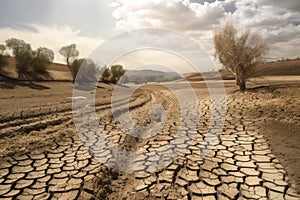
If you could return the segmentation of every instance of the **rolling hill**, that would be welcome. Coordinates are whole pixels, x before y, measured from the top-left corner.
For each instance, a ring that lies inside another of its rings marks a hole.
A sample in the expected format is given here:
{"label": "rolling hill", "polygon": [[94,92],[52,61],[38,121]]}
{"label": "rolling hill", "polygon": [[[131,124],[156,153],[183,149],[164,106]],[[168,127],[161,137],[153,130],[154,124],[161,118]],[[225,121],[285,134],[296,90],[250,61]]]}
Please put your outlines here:
{"label": "rolling hill", "polygon": [[[256,74],[256,77],[265,76],[291,76],[300,75],[300,62],[299,58],[294,60],[290,60],[270,62],[266,63],[260,67]],[[131,70],[126,72],[129,82],[151,82],[155,81],[160,82],[177,80],[181,78],[179,74],[175,72],[165,72],[153,70]],[[48,68],[47,73],[39,73],[31,72],[27,79],[27,80],[42,81],[72,81],[72,77],[67,66],[63,64],[56,63],[52,63]],[[15,59],[12,57],[8,57],[8,65],[1,70],[0,74],[4,76],[0,77],[0,81],[4,77],[8,77],[15,80],[18,76]],[[209,79],[216,79],[218,72],[205,72],[201,74],[188,74],[184,77],[189,81],[203,81],[203,75]],[[223,80],[230,80],[234,79],[234,76],[230,71],[220,70],[220,74]]]}
{"label": "rolling hill", "polygon": [[[300,76],[300,60],[289,60],[287,61],[281,61],[269,62],[259,66],[255,74],[255,77],[270,76]],[[234,75],[230,72],[225,70],[220,70],[218,74],[218,72],[205,72],[201,74],[203,75],[197,74],[189,74],[184,77],[189,81],[202,81],[204,80],[203,76],[205,76],[207,80],[211,80],[218,79],[219,76],[221,76],[223,80],[231,80],[235,79]]]}

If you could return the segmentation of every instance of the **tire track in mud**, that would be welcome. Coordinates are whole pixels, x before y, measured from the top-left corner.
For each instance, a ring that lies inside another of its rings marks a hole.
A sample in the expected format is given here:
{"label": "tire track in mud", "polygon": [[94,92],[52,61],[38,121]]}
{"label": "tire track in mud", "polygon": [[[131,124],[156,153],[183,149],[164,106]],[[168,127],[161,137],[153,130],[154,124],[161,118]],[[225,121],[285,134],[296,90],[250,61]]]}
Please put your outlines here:
{"label": "tire track in mud", "polygon": [[[87,128],[87,141],[94,141],[93,149],[88,149],[72,128],[65,130],[66,134],[58,136],[50,147],[38,149],[23,154],[8,156],[0,161],[0,199],[299,199],[300,197],[293,188],[283,167],[272,153],[265,138],[259,132],[255,126],[255,122],[263,119],[248,120],[243,117],[236,108],[240,108],[242,103],[235,99],[229,99],[226,119],[222,133],[219,134],[217,144],[213,145],[207,138],[207,131],[214,131],[209,128],[211,112],[211,101],[203,99],[200,103],[200,112],[201,116],[198,130],[191,129],[191,121],[182,121],[183,126],[179,129],[179,110],[175,109],[178,104],[170,95],[163,98],[161,94],[153,92],[152,94],[132,102],[130,109],[134,119],[144,118],[152,104],[158,103],[163,104],[169,115],[162,130],[154,136],[148,139],[136,138],[121,131],[113,119],[110,109],[97,106],[100,125],[110,142],[136,154],[150,153],[150,156],[141,161],[141,171],[136,173],[121,172],[103,165],[93,156],[94,152],[110,161],[112,153],[106,147],[97,146],[97,142],[104,139],[95,134],[91,134]],[[176,138],[177,130],[187,134],[175,144],[177,148],[184,147],[179,157],[173,162],[162,169],[152,173],[148,172],[143,173],[149,166],[145,165],[145,161],[153,159],[157,151],[168,144]],[[207,148],[211,150],[206,156],[200,156]],[[145,118],[139,122],[145,124],[149,123],[149,119]],[[189,132],[194,132],[194,138],[189,137]],[[120,107],[122,115],[122,105],[122,101]],[[187,109],[195,105],[190,104]],[[59,127],[54,131],[61,131]],[[61,113],[68,115],[66,111]]]}
{"label": "tire track in mud", "polygon": [[[3,158],[0,164],[0,197],[4,199],[10,199],[14,198],[23,199],[29,198],[42,199],[58,199],[91,198],[99,193],[99,197],[103,198],[109,191],[108,185],[115,175],[111,170],[96,161],[89,153],[73,130],[68,130],[71,134],[64,134],[55,139],[52,146],[48,149],[38,149],[27,153]],[[133,110],[138,108],[151,100],[147,94],[140,99],[140,95],[130,100],[130,109]],[[104,114],[107,114],[106,118],[110,119],[109,110],[110,104],[95,107]],[[61,125],[66,121],[70,121],[72,117],[69,111],[60,113],[65,115],[62,121],[57,122]],[[103,185],[104,189],[95,192],[95,185]],[[49,129],[49,123],[55,123],[50,118],[45,129]],[[27,126],[37,127],[35,122]],[[127,103],[122,101],[118,102],[120,106]],[[102,124],[109,127],[110,123],[103,122]],[[16,135],[20,130],[18,128]],[[58,129],[51,131],[60,131]]]}
{"label": "tire track in mud", "polygon": [[[50,126],[54,126],[70,121],[72,118],[72,110],[71,105],[66,106],[64,105],[62,109],[59,110],[57,106],[54,112],[49,109],[49,112],[41,113],[35,113],[30,115],[19,117],[9,118],[0,120],[0,138],[10,135],[14,132],[23,133],[28,133],[34,130],[41,131],[39,130],[45,129]],[[106,102],[104,103],[96,103],[95,106],[97,112],[105,110],[110,109],[111,102]],[[122,99],[117,102],[119,106],[126,104],[126,99]],[[138,95],[131,100],[131,102],[137,101],[141,95]]]}

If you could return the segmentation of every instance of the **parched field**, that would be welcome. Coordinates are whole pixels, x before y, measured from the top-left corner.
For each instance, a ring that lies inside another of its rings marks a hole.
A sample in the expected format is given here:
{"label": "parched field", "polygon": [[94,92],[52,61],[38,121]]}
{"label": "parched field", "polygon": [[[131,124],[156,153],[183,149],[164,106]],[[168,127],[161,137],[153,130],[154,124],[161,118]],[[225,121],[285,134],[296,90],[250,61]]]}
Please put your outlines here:
{"label": "parched field", "polygon": [[[1,84],[0,95],[1,102],[0,113],[0,199],[296,199],[300,199],[300,173],[298,169],[300,162],[299,132],[300,110],[300,86],[299,77],[289,77],[258,79],[249,85],[254,88],[244,93],[235,91],[234,81],[225,81],[226,98],[210,99],[209,93],[204,82],[195,82],[191,83],[197,96],[198,102],[189,97],[190,91],[182,82],[167,83],[163,86],[155,85],[145,86],[135,91],[129,100],[125,98],[126,90],[139,87],[134,85],[123,88],[124,97],[120,94],[115,105],[118,111],[119,121],[113,118],[111,108],[111,95],[115,86],[101,83],[96,90],[95,107],[97,121],[102,132],[90,126],[93,116],[85,113],[94,105],[90,103],[73,113],[72,108],[72,98],[73,84],[66,82],[37,82],[6,87],[8,85]],[[147,137],[135,137],[122,130],[120,124],[132,123],[125,114],[124,109],[127,101],[134,125],[128,128],[132,130],[140,130],[140,134],[144,133],[142,127],[149,127],[153,130],[156,124],[161,124],[163,129]],[[149,115],[152,105],[160,105],[164,108],[166,117],[163,124],[162,116]],[[74,125],[73,115],[82,115],[79,135]],[[224,118],[213,110],[213,104],[227,111]],[[73,100],[77,102],[85,101],[84,96],[92,92],[83,92]],[[112,145],[122,150],[119,155],[113,152]],[[191,117],[195,113],[199,113],[199,119]],[[183,102],[179,102],[175,95],[181,98]],[[218,90],[212,83],[212,90]],[[136,156],[131,158],[128,152]]]}

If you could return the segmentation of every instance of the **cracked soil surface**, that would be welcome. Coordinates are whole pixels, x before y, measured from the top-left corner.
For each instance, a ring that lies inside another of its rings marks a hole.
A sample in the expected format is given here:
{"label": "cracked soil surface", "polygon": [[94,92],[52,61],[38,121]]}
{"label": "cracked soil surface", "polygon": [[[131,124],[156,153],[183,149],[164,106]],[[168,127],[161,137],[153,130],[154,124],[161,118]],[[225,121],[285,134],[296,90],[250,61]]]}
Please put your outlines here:
{"label": "cracked soil surface", "polygon": [[[299,83],[281,87],[269,87],[249,91],[244,93],[232,92],[234,82],[226,82],[227,96],[220,101],[217,99],[211,100],[203,83],[193,84],[199,102],[189,101],[188,92],[177,82],[173,92],[164,87],[155,85],[143,87],[135,92],[130,99],[129,109],[136,126],[148,126],[154,119],[147,114],[152,105],[159,104],[164,107],[167,117],[161,130],[153,136],[146,138],[133,137],[120,130],[119,123],[114,120],[110,107],[110,95],[114,85],[102,85],[97,89],[95,109],[99,123],[106,140],[93,128],[83,126],[84,133],[79,137],[74,126],[71,103],[72,85],[67,83],[47,83],[50,89],[39,91],[25,88],[1,89],[0,140],[1,144],[0,179],[0,199],[196,199],[300,199],[299,152],[299,103]],[[129,160],[115,159],[109,144],[113,144],[128,152],[133,152],[138,159]],[[218,123],[219,115],[213,115],[212,104],[216,103],[227,109],[223,127]],[[185,118],[180,115],[187,115],[198,107],[199,118]],[[186,98],[181,109],[174,95],[176,93]],[[135,172],[118,171],[114,166],[133,167]],[[120,95],[117,107],[122,108],[127,101]],[[159,166],[160,162],[163,166],[153,171],[153,166]],[[217,136],[211,138],[210,133]],[[220,132],[214,132],[221,127]],[[214,116],[218,121],[213,121]]]}

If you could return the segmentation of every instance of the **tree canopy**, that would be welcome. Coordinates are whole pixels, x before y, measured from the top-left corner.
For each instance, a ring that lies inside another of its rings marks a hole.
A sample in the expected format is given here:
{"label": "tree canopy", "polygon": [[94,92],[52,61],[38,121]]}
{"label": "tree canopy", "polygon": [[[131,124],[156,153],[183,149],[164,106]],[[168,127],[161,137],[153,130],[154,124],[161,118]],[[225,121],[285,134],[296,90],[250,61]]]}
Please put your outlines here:
{"label": "tree canopy", "polygon": [[113,67],[112,65],[110,69],[111,73],[111,81],[115,83],[117,83],[121,77],[125,74],[125,70],[124,70],[122,65],[113,65]]}
{"label": "tree canopy", "polygon": [[22,40],[14,38],[12,38],[7,40],[6,41],[6,46],[10,49],[12,50],[12,54],[13,54],[16,60],[17,66],[17,68],[19,72],[19,79],[25,71],[26,72],[27,72],[32,61],[34,56],[33,54],[34,54],[32,50],[31,45]]}
{"label": "tree canopy", "polygon": [[72,64],[73,60],[77,58],[79,56],[79,52],[76,48],[76,44],[69,44],[71,45],[63,46],[59,51],[59,53],[63,56],[65,57],[67,65],[70,66]]}
{"label": "tree canopy", "polygon": [[43,47],[39,47],[36,51],[32,50],[31,45],[23,40],[13,38],[6,40],[6,46],[13,51],[12,52],[12,53],[16,60],[18,72],[19,72],[19,78],[31,68],[35,71],[40,72],[44,72],[46,71],[49,64],[53,62],[54,58],[54,52],[50,49]]}
{"label": "tree canopy", "polygon": [[50,49],[43,47],[39,47],[34,53],[34,59],[32,65],[35,71],[40,72],[44,72],[46,71],[48,66],[53,62],[54,58],[54,52]]}
{"label": "tree canopy", "polygon": [[[72,62],[71,67],[71,72],[74,80],[77,79],[80,81],[88,82],[92,81],[96,81],[94,80],[97,79],[97,75],[98,71],[97,70],[97,66],[95,62],[91,59],[87,58],[84,58],[80,59],[76,59]],[[80,74],[77,73],[81,72],[80,73]]]}
{"label": "tree canopy", "polygon": [[102,70],[103,71],[102,74],[102,80],[104,81],[108,81],[111,75],[110,69],[109,68],[105,66]]}

